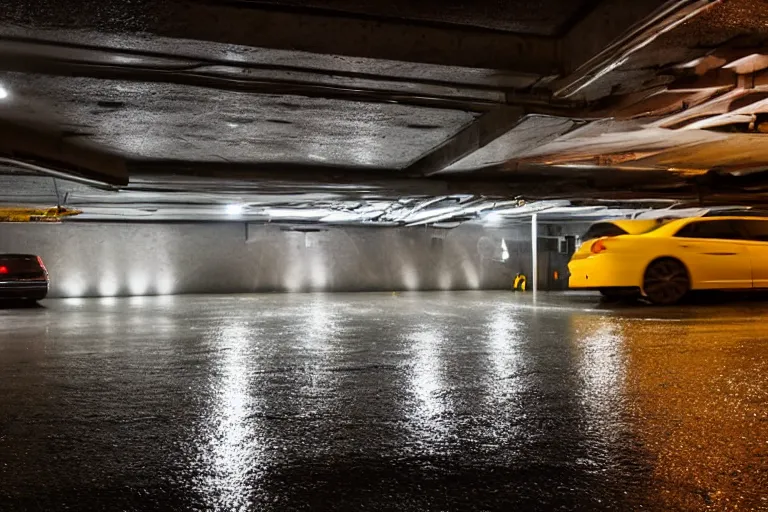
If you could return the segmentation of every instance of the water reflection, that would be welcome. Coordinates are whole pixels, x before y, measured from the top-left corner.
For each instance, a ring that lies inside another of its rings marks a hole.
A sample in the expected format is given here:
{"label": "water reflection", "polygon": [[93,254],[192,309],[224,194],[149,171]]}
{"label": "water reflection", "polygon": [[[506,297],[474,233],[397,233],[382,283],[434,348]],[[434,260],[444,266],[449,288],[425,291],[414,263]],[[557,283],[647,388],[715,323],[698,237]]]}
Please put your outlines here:
{"label": "water reflection", "polygon": [[334,379],[329,370],[332,365],[332,338],[337,335],[340,327],[337,323],[330,307],[322,297],[317,297],[302,314],[301,321],[296,324],[296,341],[302,343],[296,348],[304,357],[304,372],[305,378],[299,390],[299,409],[297,413],[301,416],[316,415],[328,409],[330,402],[326,398],[334,394]]}
{"label": "water reflection", "polygon": [[491,362],[494,370],[495,384],[492,388],[492,393],[497,396],[504,396],[514,387],[512,378],[519,366],[518,344],[521,340],[520,324],[513,309],[506,305],[497,305],[494,309],[491,316],[487,334],[488,338]]}
{"label": "water reflection", "polygon": [[409,385],[413,398],[413,406],[406,412],[412,430],[419,444],[428,445],[421,448],[427,452],[438,448],[439,444],[444,440],[448,430],[448,406],[446,402],[443,363],[440,351],[440,345],[445,343],[443,333],[434,326],[422,326],[422,329],[414,333],[410,337],[413,353],[413,362]]}
{"label": "water reflection", "polygon": [[575,354],[575,362],[579,377],[579,401],[583,411],[582,415],[585,433],[591,440],[589,445],[592,449],[591,456],[610,460],[601,462],[610,462],[621,450],[619,444],[628,433],[625,427],[626,367],[625,346],[620,321],[616,318],[577,314],[571,316],[571,340]]}
{"label": "water reflection", "polygon": [[299,328],[299,333],[305,333],[303,338],[304,342],[304,347],[314,352],[318,352],[322,353],[330,350],[330,341],[334,336],[338,335],[338,327],[335,317],[326,301],[322,296],[316,296],[309,306],[307,311]]}
{"label": "water reflection", "polygon": [[249,337],[255,334],[245,326],[236,323],[223,326],[216,337],[217,349],[223,353],[211,384],[213,392],[213,406],[204,426],[204,443],[199,457],[200,475],[197,487],[204,498],[215,510],[251,510],[254,505],[253,489],[255,484],[262,475],[265,446],[257,416],[258,405],[249,390],[250,361],[249,352]]}
{"label": "water reflection", "polygon": [[[768,422],[768,338],[765,333],[768,314],[759,309],[648,308],[585,312],[541,294],[541,305],[533,308],[527,295],[485,293],[294,295],[152,298],[50,301],[40,310],[5,311],[0,316],[2,409],[8,417],[0,454],[10,470],[3,474],[3,490],[46,510],[94,508],[205,510],[399,509],[494,510],[765,510]],[[40,489],[59,489],[82,482],[82,472],[100,488],[131,481],[113,493],[40,493]],[[151,503],[137,489],[155,493]],[[52,439],[59,457],[49,456]]]}
{"label": "water reflection", "polygon": [[659,322],[655,320],[633,319],[624,334],[629,363],[626,384],[628,394],[635,399],[630,415],[639,438],[653,463],[653,500],[663,510],[768,510],[768,467],[765,462],[768,451],[768,389],[765,376],[768,372],[768,337],[764,334],[768,316],[764,311],[748,310],[748,315],[730,320],[714,309],[698,308],[700,318],[682,318],[677,322]]}
{"label": "water reflection", "polygon": [[521,414],[520,405],[520,394],[525,387],[520,375],[522,367],[520,345],[524,338],[525,333],[521,331],[521,325],[514,308],[504,304],[498,304],[492,311],[488,320],[485,336],[488,346],[488,354],[491,371],[488,376],[487,392],[486,399],[491,410],[496,411],[492,423],[493,427],[492,438],[494,442],[504,442],[511,434],[516,424],[515,418]]}

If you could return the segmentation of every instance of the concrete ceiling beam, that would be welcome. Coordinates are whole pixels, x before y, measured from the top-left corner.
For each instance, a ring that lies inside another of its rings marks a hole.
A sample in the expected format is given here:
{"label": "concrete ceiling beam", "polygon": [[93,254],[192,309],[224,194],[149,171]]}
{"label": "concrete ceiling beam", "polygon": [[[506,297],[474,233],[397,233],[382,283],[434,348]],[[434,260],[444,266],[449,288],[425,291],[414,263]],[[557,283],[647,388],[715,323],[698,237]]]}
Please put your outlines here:
{"label": "concrete ceiling beam", "polygon": [[133,163],[131,184],[124,190],[133,194],[160,194],[167,197],[181,193],[219,194],[223,197],[243,198],[251,194],[268,192],[281,194],[319,192],[350,198],[436,196],[467,194],[495,197],[512,197],[526,193],[551,194],[555,191],[549,184],[556,182],[570,183],[577,190],[615,190],[618,183],[625,187],[669,186],[683,183],[685,179],[663,170],[622,173],[610,168],[587,168],[579,170],[523,164],[513,172],[494,172],[479,176],[474,173],[455,173],[409,178],[396,170],[380,171],[365,171],[317,166],[225,166],[219,163],[157,162]]}
{"label": "concrete ceiling beam", "polygon": [[562,38],[564,77],[556,82],[554,92],[556,98],[575,98],[586,88],[627,61],[630,57],[660,36],[699,14],[721,0],[638,0],[630,2],[619,0],[605,0]]}
{"label": "concrete ceiling beam", "polygon": [[437,173],[484,147],[511,130],[522,120],[526,112],[523,108],[515,107],[505,107],[489,111],[476,119],[453,136],[412,163],[404,169],[404,174],[411,176],[427,176]]}
{"label": "concrete ceiling beam", "polygon": [[445,77],[436,80],[429,75],[409,78],[362,72],[338,71],[279,65],[197,60],[161,53],[138,51],[129,52],[109,48],[78,45],[61,46],[53,42],[22,41],[17,38],[0,36],[0,70],[27,74],[184,85],[221,90],[265,94],[292,95],[373,103],[394,103],[431,108],[449,108],[467,111],[484,112],[505,104],[530,106],[539,112],[560,115],[572,107],[568,104],[551,104],[547,93],[540,91],[511,92],[507,86],[446,81]]}
{"label": "concrete ceiling beam", "polygon": [[[101,182],[111,185],[126,185],[129,181],[124,159],[99,150],[69,141],[61,133],[44,131],[0,120],[0,156],[19,161],[19,167],[34,171],[34,166],[49,170],[48,175],[79,180]],[[8,161],[3,162],[10,165]]]}
{"label": "concrete ceiling beam", "polygon": [[157,33],[164,36],[200,39],[256,47],[283,49],[401,61],[496,69],[510,69],[542,75],[557,73],[560,57],[556,40],[543,37],[457,27],[445,28],[404,21],[399,22],[275,10],[220,3],[215,4],[191,3],[161,21]]}
{"label": "concrete ceiling beam", "polygon": [[[560,59],[559,46],[554,38],[455,25],[444,26],[415,21],[350,15],[341,16],[337,13],[309,12],[287,8],[266,7],[257,3],[241,2],[204,2],[188,0],[165,0],[161,2],[143,2],[130,8],[130,20],[137,25],[132,31],[186,41],[201,41],[257,48],[289,50],[334,55],[479,68],[516,70],[539,75],[558,74]],[[124,32],[126,28],[119,25],[119,18],[106,24],[99,17],[99,13],[83,12],[77,14],[73,28],[89,30]]]}
{"label": "concrete ceiling beam", "polygon": [[[257,73],[232,66],[207,68],[198,66],[191,70],[159,69],[151,67],[111,65],[38,58],[20,59],[0,53],[0,68],[4,71],[53,76],[92,78],[106,80],[123,80],[133,82],[182,85],[219,90],[258,94],[291,95],[316,98],[375,103],[394,103],[421,107],[483,112],[504,104],[507,98],[503,92],[479,88],[415,83],[382,79],[345,79],[326,73],[314,73],[307,71],[300,76],[295,72],[282,72],[278,71]],[[546,107],[543,99],[521,97],[515,99],[521,103],[536,103]]]}

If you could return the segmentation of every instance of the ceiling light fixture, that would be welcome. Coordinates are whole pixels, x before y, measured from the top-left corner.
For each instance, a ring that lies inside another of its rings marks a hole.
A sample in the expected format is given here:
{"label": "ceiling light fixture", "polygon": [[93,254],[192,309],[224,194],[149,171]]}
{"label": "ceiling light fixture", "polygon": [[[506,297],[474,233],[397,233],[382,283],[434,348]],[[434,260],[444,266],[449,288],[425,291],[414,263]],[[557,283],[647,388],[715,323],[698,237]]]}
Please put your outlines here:
{"label": "ceiling light fixture", "polygon": [[226,213],[231,216],[236,216],[242,214],[244,207],[242,204],[230,204],[226,206]]}

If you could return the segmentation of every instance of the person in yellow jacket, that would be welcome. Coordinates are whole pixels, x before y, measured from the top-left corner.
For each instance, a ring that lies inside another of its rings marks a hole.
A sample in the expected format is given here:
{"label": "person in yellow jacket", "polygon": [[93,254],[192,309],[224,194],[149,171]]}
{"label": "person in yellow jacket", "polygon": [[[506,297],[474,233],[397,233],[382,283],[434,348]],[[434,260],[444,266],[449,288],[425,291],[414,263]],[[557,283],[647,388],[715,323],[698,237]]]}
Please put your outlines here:
{"label": "person in yellow jacket", "polygon": [[526,291],[526,282],[527,280],[524,274],[518,272],[515,277],[513,285],[513,291]]}

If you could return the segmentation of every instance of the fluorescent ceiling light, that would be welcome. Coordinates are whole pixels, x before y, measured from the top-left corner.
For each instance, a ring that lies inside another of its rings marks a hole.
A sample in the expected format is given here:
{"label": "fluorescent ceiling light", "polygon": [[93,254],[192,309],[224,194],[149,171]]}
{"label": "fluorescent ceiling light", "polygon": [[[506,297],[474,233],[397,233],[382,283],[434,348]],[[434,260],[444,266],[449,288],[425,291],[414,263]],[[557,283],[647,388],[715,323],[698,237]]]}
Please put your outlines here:
{"label": "fluorescent ceiling light", "polygon": [[226,206],[226,213],[231,216],[234,216],[242,214],[244,207],[242,204],[230,204]]}

